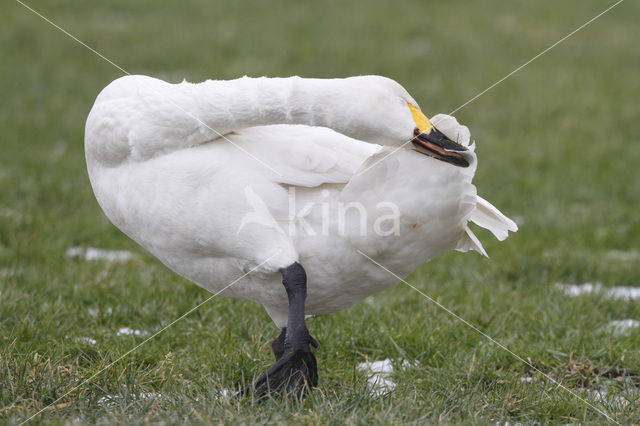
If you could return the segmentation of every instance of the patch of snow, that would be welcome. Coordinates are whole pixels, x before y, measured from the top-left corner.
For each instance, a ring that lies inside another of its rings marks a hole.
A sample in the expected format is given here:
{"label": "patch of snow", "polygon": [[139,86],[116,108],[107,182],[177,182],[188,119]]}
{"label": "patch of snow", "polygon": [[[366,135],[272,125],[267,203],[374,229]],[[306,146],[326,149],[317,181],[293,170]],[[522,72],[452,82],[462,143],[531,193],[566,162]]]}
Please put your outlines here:
{"label": "patch of snow", "polygon": [[624,334],[628,332],[632,329],[640,327],[640,321],[632,319],[626,319],[622,320],[616,320],[612,321],[608,324],[607,329],[617,335]]}
{"label": "patch of snow", "polygon": [[578,285],[572,284],[559,284],[556,286],[566,294],[572,297],[591,294],[602,294],[607,297],[618,299],[629,300],[640,298],[640,287],[630,287],[622,286],[607,288],[603,287],[601,282],[594,283],[586,283]]}
{"label": "patch of snow", "polygon": [[80,247],[69,247],[66,252],[66,256],[70,258],[81,258],[87,261],[103,260],[110,261],[127,261],[132,259],[133,255],[131,252],[122,250],[108,250],[91,247],[84,248]]}
{"label": "patch of snow", "polygon": [[[217,396],[218,398],[223,397],[229,397],[233,396],[240,395],[240,393],[236,391],[230,390],[226,388],[222,388],[218,390],[218,394]],[[194,399],[196,402],[200,402],[202,400],[199,396]]]}
{"label": "patch of snow", "polygon": [[98,399],[97,403],[100,405],[103,405],[107,403],[114,403],[117,398],[114,396],[108,395],[110,396],[105,396]]}
{"label": "patch of snow", "polygon": [[133,329],[126,327],[125,327],[118,329],[117,336],[145,336],[149,334],[145,331]]}
{"label": "patch of snow", "polygon": [[[98,317],[100,313],[100,309],[98,308],[88,308],[88,313],[91,317],[96,318]],[[105,314],[107,315],[111,315],[113,312],[113,308],[111,307],[107,307],[105,310]]]}
{"label": "patch of snow", "polygon": [[612,250],[607,253],[607,257],[614,260],[628,261],[640,259],[640,252],[636,250],[622,251],[624,250]]}
{"label": "patch of snow", "polygon": [[94,345],[98,342],[95,339],[87,337],[78,337],[74,339],[75,342],[80,343],[84,343]]}
{"label": "patch of snow", "polygon": [[[159,393],[143,392],[143,393],[132,395],[133,399],[142,401],[146,400],[159,399],[165,399],[165,396]],[[120,400],[125,399],[121,396],[117,395],[108,395],[101,398],[97,401],[99,405],[109,404],[113,404]]]}
{"label": "patch of snow", "polygon": [[621,396],[617,396],[613,398],[608,397],[607,389],[588,389],[586,392],[588,397],[598,402],[602,402],[612,404],[618,406],[626,406],[629,402],[626,397]]}
{"label": "patch of snow", "polygon": [[[602,402],[619,406],[624,406],[629,404],[629,399],[622,396],[617,396],[613,398],[609,397],[607,389],[603,387],[596,389],[585,389],[586,396],[598,402]],[[630,377],[619,377],[614,380],[609,380],[605,379],[608,384],[631,384],[633,387],[631,391],[632,395],[638,392],[637,391],[633,383],[633,379]],[[528,383],[532,382],[532,377],[521,377],[519,381]],[[636,398],[631,396],[632,400]]]}
{"label": "patch of snow", "polygon": [[640,287],[614,287],[606,290],[606,295],[613,298],[628,300],[636,299],[640,298]]}
{"label": "patch of snow", "polygon": [[[366,362],[360,363],[357,367],[358,370],[368,374],[368,383],[372,393],[379,396],[393,391],[396,385],[391,378],[393,371],[393,362],[390,358],[380,361]],[[408,360],[403,360],[401,367],[403,370],[413,366],[417,366],[417,361],[411,365]]]}
{"label": "patch of snow", "polygon": [[590,283],[585,283],[580,285],[568,284],[559,284],[558,287],[566,294],[573,297],[599,292],[601,288],[601,284],[599,283],[594,284]]}

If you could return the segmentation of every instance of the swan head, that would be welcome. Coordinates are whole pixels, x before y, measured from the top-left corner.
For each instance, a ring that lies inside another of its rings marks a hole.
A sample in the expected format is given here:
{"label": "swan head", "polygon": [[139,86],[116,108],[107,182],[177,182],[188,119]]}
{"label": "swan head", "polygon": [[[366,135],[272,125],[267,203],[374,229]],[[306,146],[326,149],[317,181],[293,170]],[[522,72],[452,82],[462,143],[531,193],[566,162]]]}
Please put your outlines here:
{"label": "swan head", "polygon": [[[444,132],[437,128],[421,110],[417,103],[401,85],[393,80],[379,76],[352,77],[361,80],[363,89],[357,99],[358,109],[367,122],[361,124],[364,135],[360,135],[362,140],[395,146],[410,147],[408,143],[410,141],[414,150],[420,153],[452,164],[461,167],[468,167],[473,156],[466,146],[468,142],[468,129],[458,124],[452,116],[438,115],[439,119],[436,125],[442,123],[446,128]],[[466,132],[466,140],[460,141],[458,136],[465,132],[457,132],[457,128],[463,128]],[[455,142],[451,137],[452,129],[456,135]],[[451,120],[456,123],[451,130]],[[359,119],[354,121],[350,124],[358,124]]]}
{"label": "swan head", "polygon": [[[471,158],[468,148],[460,142],[457,137],[455,141],[433,125],[423,113],[413,105],[409,104],[416,126],[411,141],[416,151],[421,153],[460,167],[469,167]],[[443,117],[439,121],[446,125],[451,124],[451,121],[456,122],[452,129],[447,129],[450,134],[452,130],[459,136],[463,133],[463,143],[468,143],[468,129],[464,126],[460,126],[457,122],[454,117],[442,115],[437,118]]]}

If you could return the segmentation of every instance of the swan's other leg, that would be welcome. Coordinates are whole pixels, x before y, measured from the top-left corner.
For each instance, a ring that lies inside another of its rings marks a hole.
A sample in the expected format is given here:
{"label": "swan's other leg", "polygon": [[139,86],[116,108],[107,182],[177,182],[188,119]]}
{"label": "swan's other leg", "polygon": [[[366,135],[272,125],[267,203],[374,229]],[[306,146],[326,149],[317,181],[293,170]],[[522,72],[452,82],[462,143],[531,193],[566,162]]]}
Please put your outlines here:
{"label": "swan's other leg", "polygon": [[[284,337],[283,351],[278,359],[277,347],[279,352],[278,344],[272,345],[277,359],[276,363],[264,374],[258,378],[254,384],[254,392],[260,397],[273,393],[284,391],[299,395],[306,388],[317,386],[317,365],[315,357],[311,350],[310,345],[317,344],[308,331],[305,321],[306,275],[304,268],[296,262],[281,270],[283,278],[283,284],[288,295],[289,307],[287,327],[283,329]],[[279,342],[279,337],[274,343]]]}

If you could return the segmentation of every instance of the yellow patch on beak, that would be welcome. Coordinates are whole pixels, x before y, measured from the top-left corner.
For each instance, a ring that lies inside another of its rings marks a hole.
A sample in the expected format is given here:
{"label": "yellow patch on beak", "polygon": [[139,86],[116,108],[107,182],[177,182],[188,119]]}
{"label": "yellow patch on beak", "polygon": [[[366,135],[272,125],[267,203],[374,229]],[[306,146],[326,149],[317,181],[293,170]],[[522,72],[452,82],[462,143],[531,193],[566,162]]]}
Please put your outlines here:
{"label": "yellow patch on beak", "polygon": [[415,123],[419,131],[424,134],[429,134],[433,129],[434,131],[434,126],[430,123],[427,117],[417,108],[412,105],[408,102],[407,102],[413,117]]}

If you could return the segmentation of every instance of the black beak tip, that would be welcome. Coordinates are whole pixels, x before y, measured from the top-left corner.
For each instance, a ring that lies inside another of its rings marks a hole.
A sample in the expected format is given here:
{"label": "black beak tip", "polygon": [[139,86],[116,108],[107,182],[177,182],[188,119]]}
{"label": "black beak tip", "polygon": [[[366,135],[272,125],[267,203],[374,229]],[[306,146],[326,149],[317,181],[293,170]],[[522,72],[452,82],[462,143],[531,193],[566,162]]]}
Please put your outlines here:
{"label": "black beak tip", "polygon": [[450,139],[440,131],[434,127],[429,133],[423,133],[415,128],[413,144],[431,152],[431,156],[459,167],[465,168],[470,166],[469,162],[458,152],[469,151],[466,147],[455,142]]}
{"label": "black beak tip", "polygon": [[462,145],[459,144],[449,138],[436,128],[435,127],[428,133],[423,133],[416,129],[415,128],[414,134],[415,138],[428,142],[432,143],[444,149],[451,151],[459,151],[461,152],[469,150]]}
{"label": "black beak tip", "polygon": [[453,164],[460,167],[465,168],[469,167],[469,163],[467,160],[462,157],[454,156],[456,157],[449,157],[447,160]]}

